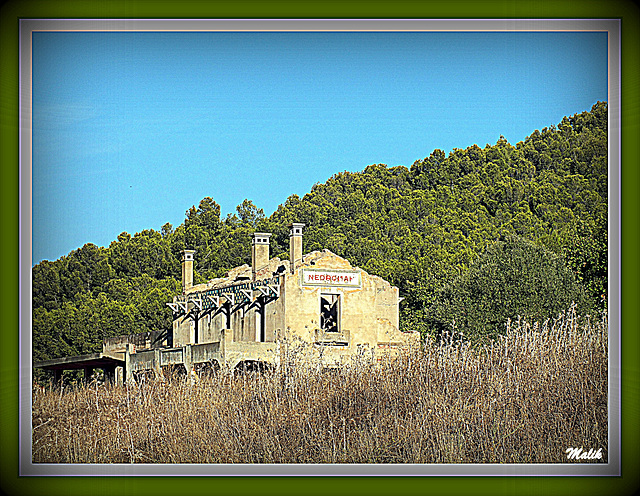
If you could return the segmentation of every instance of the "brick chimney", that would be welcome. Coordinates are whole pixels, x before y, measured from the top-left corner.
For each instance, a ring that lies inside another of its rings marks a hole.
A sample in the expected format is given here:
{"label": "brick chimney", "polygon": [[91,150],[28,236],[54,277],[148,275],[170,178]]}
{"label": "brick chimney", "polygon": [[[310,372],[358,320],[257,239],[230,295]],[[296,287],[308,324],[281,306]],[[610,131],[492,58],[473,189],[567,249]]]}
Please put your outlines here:
{"label": "brick chimney", "polygon": [[255,281],[259,271],[267,266],[269,261],[269,239],[272,233],[254,233],[252,240],[252,270],[253,280]]}
{"label": "brick chimney", "polygon": [[183,292],[192,287],[193,285],[193,266],[195,250],[183,250],[182,261],[182,282]]}
{"label": "brick chimney", "polygon": [[290,232],[290,265],[291,273],[293,273],[297,266],[301,265],[302,261],[302,235],[303,227],[306,225],[302,223],[293,223],[289,224]]}

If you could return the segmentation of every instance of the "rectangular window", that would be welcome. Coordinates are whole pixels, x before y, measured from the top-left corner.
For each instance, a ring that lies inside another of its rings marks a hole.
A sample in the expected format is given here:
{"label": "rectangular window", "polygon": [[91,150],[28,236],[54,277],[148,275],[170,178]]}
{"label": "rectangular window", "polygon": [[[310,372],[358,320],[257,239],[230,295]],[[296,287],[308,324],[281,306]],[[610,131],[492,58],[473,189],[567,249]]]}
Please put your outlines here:
{"label": "rectangular window", "polygon": [[340,294],[321,294],[320,301],[320,326],[322,331],[327,332],[340,332]]}

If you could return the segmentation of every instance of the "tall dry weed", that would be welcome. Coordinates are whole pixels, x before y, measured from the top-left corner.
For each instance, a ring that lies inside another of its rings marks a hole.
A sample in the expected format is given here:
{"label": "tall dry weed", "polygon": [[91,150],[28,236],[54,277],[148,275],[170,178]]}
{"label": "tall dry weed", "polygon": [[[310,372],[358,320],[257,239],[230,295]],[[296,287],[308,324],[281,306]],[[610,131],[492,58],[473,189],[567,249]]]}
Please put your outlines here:
{"label": "tall dry weed", "polygon": [[219,374],[193,383],[177,378],[164,382],[148,381],[137,385],[119,386],[92,385],[73,389],[33,389],[33,462],[40,463],[567,463],[567,447],[602,448],[603,458],[592,462],[607,462],[608,419],[607,414],[607,321],[579,321],[573,309],[551,322],[531,324],[523,321],[509,323],[507,335],[482,347],[450,336],[437,343],[428,341],[423,349],[404,353],[396,359],[372,363],[364,353],[342,368],[323,372],[305,366],[295,359],[299,349],[290,345],[283,355],[287,358],[278,370],[259,374]]}

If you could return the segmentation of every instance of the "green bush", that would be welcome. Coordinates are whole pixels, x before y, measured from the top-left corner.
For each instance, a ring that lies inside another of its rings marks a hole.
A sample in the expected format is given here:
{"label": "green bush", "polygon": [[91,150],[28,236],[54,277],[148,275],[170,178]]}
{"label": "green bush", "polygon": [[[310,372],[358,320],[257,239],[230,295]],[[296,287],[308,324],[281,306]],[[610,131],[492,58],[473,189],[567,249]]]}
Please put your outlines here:
{"label": "green bush", "polygon": [[450,283],[446,284],[438,293],[435,302],[429,309],[426,316],[428,330],[438,338],[446,331],[462,332],[469,339],[476,340],[495,337],[499,334],[504,334],[506,320],[521,317],[541,321],[554,317],[575,302],[580,312],[589,312],[590,308],[582,288],[576,281],[573,273],[565,265],[562,259],[547,249],[522,238],[511,236],[492,245],[471,265],[467,271]]}

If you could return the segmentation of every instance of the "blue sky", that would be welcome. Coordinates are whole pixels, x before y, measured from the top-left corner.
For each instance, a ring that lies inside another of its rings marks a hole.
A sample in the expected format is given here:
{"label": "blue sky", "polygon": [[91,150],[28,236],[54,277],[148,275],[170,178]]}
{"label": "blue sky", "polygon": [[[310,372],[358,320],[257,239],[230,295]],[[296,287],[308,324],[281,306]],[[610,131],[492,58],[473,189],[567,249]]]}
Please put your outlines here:
{"label": "blue sky", "polygon": [[290,194],[305,195],[314,184],[342,171],[359,171],[374,163],[409,166],[438,148],[444,150],[496,143],[501,134],[514,145],[536,130],[559,122],[563,116],[589,110],[595,102],[607,100],[607,33],[264,33],[38,32],[33,34],[33,222],[32,263],[54,260],[89,242],[105,247],[123,231],[133,234],[147,228],[159,230],[164,223],[182,224],[186,210],[208,195],[221,205],[223,218],[247,197],[269,216]]}

